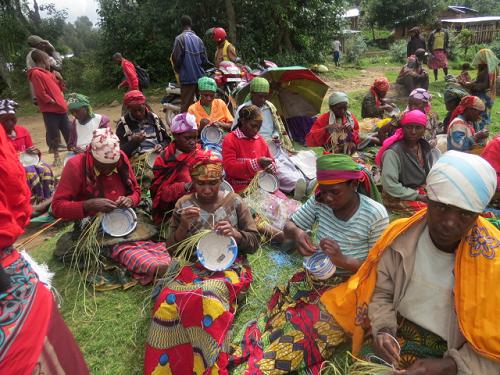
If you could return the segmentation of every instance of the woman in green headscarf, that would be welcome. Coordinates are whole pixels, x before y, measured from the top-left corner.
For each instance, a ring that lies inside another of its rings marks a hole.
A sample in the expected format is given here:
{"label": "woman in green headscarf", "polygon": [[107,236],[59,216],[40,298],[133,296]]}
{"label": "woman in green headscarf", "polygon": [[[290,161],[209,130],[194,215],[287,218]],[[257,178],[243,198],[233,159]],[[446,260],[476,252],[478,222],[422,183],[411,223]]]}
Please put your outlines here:
{"label": "woman in green headscarf", "polygon": [[474,58],[473,65],[477,67],[478,70],[476,79],[471,82],[466,82],[462,84],[470,93],[471,95],[479,97],[485,104],[486,110],[482,113],[480,122],[477,125],[477,130],[483,130],[485,126],[491,124],[491,112],[496,96],[496,79],[500,71],[498,66],[500,62],[494,52],[489,49],[481,49]]}
{"label": "woman in green headscarf", "polygon": [[78,153],[84,152],[87,146],[90,144],[94,130],[101,128],[105,128],[109,127],[109,118],[106,116],[94,113],[88,97],[82,94],[74,93],[69,95],[67,100],[70,113],[72,114],[74,118],[71,124],[69,141],[68,144],[68,150]]}
{"label": "woman in green headscarf", "polygon": [[215,80],[209,77],[201,77],[198,81],[198,87],[200,94],[200,100],[190,106],[187,112],[194,115],[200,131],[207,125],[213,125],[221,128],[226,131],[230,131],[233,120],[233,117],[228,108],[225,102],[221,99],[216,98],[217,86]]}

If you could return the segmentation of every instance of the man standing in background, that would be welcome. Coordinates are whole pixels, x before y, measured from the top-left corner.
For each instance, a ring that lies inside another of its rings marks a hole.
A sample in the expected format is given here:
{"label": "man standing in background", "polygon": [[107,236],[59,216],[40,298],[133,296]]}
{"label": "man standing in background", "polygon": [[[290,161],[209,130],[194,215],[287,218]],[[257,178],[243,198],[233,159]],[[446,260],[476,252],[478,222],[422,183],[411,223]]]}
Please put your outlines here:
{"label": "man standing in background", "polygon": [[340,65],[340,55],[341,43],[337,38],[332,42],[333,54],[333,59],[336,67],[339,67]]}
{"label": "man standing in background", "polygon": [[128,86],[128,91],[136,90],[140,90],[139,84],[139,80],[137,74],[136,69],[133,63],[127,59],[123,58],[122,53],[116,52],[113,56],[113,60],[122,67],[123,72],[125,79],[118,85],[118,89],[123,87]]}
{"label": "man standing in background", "polygon": [[203,66],[207,61],[206,49],[202,41],[192,30],[192,20],[188,15],[183,15],[180,20],[183,31],[175,39],[172,55],[172,60],[175,71],[179,76],[181,88],[181,113],[187,112],[190,105],[194,103],[197,89],[197,82],[200,77],[204,75],[204,71]]}

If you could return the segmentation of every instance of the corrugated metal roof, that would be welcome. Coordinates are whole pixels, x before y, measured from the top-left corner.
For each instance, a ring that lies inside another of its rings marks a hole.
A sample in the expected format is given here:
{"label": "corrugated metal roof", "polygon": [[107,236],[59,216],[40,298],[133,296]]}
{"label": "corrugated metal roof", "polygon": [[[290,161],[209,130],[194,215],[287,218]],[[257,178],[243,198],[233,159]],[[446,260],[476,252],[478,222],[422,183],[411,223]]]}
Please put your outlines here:
{"label": "corrugated metal roof", "polygon": [[467,18],[447,19],[441,19],[441,22],[450,23],[476,23],[481,22],[496,21],[500,21],[500,16],[486,16],[482,17],[475,17]]}

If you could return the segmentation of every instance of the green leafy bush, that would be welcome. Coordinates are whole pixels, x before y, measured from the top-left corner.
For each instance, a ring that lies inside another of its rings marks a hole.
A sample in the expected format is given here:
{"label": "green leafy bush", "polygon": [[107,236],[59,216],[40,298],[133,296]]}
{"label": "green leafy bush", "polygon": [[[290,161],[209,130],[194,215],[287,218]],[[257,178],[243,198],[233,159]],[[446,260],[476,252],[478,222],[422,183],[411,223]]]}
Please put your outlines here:
{"label": "green leafy bush", "polygon": [[346,40],[345,45],[346,43],[345,49],[346,53],[345,54],[345,58],[347,62],[354,63],[358,65],[360,64],[361,56],[365,53],[367,49],[367,45],[362,35],[358,34]]}
{"label": "green leafy bush", "polygon": [[407,51],[407,42],[404,40],[400,40],[395,42],[390,46],[389,51],[390,57],[392,62],[401,63],[405,63],[406,61],[407,55],[406,57]]}

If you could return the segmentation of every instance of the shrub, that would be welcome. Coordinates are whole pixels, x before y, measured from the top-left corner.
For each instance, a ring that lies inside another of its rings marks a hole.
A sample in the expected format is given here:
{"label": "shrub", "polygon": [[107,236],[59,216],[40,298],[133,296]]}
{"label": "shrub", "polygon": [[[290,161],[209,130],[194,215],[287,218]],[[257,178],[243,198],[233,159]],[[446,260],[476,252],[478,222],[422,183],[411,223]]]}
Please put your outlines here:
{"label": "shrub", "polygon": [[365,53],[367,49],[367,45],[362,35],[358,34],[351,38],[347,39],[345,43],[346,44],[345,48],[346,52],[345,54],[345,58],[347,62],[354,63],[358,65],[360,64],[361,56]]}
{"label": "shrub", "polygon": [[404,40],[400,40],[395,42],[390,46],[389,51],[391,61],[398,63],[405,63],[406,61],[407,55],[406,57],[407,51],[407,42]]}

